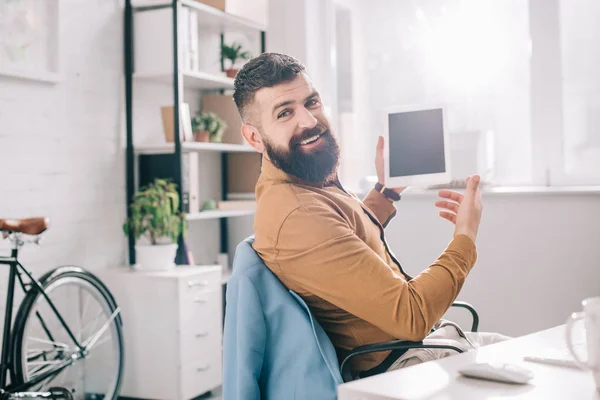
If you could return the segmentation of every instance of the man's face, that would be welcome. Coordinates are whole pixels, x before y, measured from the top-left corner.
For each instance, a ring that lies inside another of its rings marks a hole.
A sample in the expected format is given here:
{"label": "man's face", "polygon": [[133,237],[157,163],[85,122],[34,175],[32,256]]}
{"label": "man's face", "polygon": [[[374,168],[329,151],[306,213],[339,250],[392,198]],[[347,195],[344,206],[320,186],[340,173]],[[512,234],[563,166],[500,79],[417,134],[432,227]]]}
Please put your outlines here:
{"label": "man's face", "polygon": [[253,104],[249,105],[250,117],[250,123],[254,122],[264,145],[268,158],[279,168],[288,173],[308,182],[323,183],[333,176],[337,169],[339,158],[339,146],[324,112],[320,97],[307,75],[302,74],[291,81],[282,83],[270,88],[263,88],[256,92]]}

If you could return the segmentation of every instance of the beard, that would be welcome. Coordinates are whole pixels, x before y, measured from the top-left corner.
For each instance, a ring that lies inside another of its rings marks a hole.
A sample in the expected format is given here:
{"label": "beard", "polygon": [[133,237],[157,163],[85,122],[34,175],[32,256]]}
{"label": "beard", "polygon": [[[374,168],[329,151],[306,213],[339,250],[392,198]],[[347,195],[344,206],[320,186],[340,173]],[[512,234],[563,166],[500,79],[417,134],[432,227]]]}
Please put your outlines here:
{"label": "beard", "polygon": [[[331,133],[327,126],[319,124],[313,128],[306,130],[299,135],[291,139],[288,150],[276,148],[270,141],[264,141],[266,151],[272,163],[281,170],[302,180],[313,183],[323,184],[335,177],[339,162],[340,148],[336,138]],[[324,141],[319,146],[307,152],[302,149],[301,142],[316,135],[321,135],[320,140]]]}

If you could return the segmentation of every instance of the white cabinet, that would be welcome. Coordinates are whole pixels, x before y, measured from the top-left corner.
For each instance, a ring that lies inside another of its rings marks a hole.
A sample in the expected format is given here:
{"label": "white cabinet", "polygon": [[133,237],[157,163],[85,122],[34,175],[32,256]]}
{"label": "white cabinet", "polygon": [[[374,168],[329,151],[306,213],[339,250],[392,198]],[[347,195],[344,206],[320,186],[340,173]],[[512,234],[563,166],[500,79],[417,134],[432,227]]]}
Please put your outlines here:
{"label": "white cabinet", "polygon": [[132,271],[128,268],[110,269],[97,273],[114,296],[122,311],[125,346],[125,374],[120,396],[139,398],[187,400],[219,387],[222,381],[222,266],[178,266],[171,271],[159,272]]}

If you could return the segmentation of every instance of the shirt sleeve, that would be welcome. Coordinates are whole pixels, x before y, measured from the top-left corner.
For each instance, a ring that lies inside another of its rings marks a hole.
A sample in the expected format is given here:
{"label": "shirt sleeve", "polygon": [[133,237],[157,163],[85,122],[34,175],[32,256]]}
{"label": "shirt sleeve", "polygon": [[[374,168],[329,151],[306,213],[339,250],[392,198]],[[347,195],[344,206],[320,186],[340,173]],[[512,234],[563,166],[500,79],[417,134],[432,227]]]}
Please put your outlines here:
{"label": "shirt sleeve", "polygon": [[276,246],[277,254],[275,262],[283,276],[303,289],[372,324],[398,339],[417,341],[422,340],[452,304],[460,291],[468,273],[476,261],[476,250],[473,241],[464,235],[456,236],[436,261],[416,277],[409,281],[396,272],[363,241],[359,238],[341,215],[333,212],[321,204],[299,207],[290,213],[280,228]]}
{"label": "shirt sleeve", "polygon": [[396,214],[396,209],[393,203],[386,199],[384,195],[376,190],[372,189],[363,200],[363,202],[375,215],[383,227],[386,227],[387,225]]}

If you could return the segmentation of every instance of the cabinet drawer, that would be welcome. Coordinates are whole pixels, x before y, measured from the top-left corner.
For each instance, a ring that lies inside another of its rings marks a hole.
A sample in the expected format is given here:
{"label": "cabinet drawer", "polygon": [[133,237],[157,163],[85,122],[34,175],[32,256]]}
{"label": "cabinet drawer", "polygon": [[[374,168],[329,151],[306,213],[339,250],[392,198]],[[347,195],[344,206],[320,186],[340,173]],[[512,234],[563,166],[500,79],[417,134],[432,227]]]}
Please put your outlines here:
{"label": "cabinet drawer", "polygon": [[221,354],[222,340],[221,327],[217,325],[210,326],[204,326],[198,329],[185,331],[181,333],[180,361],[183,366],[193,362],[200,361],[210,358],[214,354],[215,349],[219,350],[218,354]]}
{"label": "cabinet drawer", "polygon": [[184,298],[180,305],[180,322],[179,326],[181,331],[190,330],[198,331],[198,333],[207,331],[214,328],[220,327],[221,322],[222,294],[220,290],[215,290],[209,291],[206,290],[195,293],[193,297]]}
{"label": "cabinet drawer", "polygon": [[212,355],[205,359],[193,362],[182,367],[181,374],[181,383],[182,397],[185,399],[190,399],[198,396],[210,390],[214,389],[222,384],[222,367],[221,363],[220,352],[214,351],[219,349],[213,349]]}
{"label": "cabinet drawer", "polygon": [[220,269],[215,271],[209,271],[190,276],[180,279],[179,283],[180,295],[182,298],[193,298],[197,293],[208,290],[216,290],[221,287],[221,280],[222,278]]}

